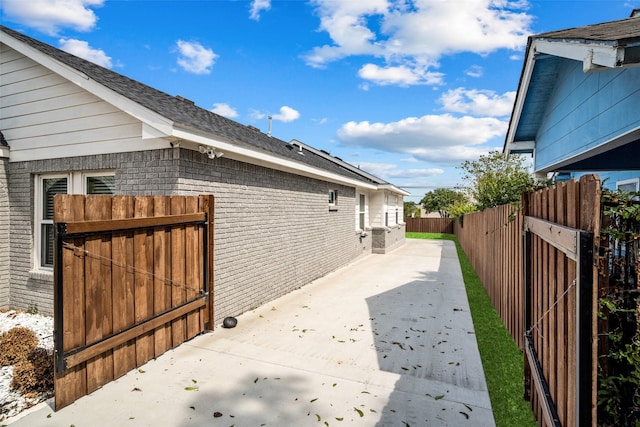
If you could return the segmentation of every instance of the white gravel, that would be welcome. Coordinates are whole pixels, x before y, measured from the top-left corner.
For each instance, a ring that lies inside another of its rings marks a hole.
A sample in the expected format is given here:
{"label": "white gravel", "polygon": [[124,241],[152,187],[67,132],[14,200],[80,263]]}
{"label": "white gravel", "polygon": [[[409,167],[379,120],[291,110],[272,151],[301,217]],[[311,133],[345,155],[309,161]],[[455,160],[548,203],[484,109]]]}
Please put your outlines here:
{"label": "white gravel", "polygon": [[[52,352],[54,347],[53,332],[53,319],[49,317],[10,310],[12,311],[0,312],[0,334],[6,332],[15,327],[26,327],[34,331],[39,340],[38,346],[47,349],[47,351]],[[44,400],[50,396],[41,396],[30,398],[25,397],[10,388],[13,372],[13,366],[8,366],[0,368],[0,421],[10,418],[18,414],[22,411]]]}

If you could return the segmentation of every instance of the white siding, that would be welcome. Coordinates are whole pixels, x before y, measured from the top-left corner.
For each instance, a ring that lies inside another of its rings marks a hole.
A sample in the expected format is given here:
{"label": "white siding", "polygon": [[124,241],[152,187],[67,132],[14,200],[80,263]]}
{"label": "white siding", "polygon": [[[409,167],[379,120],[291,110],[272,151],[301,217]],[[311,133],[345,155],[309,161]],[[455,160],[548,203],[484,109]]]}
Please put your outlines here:
{"label": "white siding", "polygon": [[18,161],[66,157],[73,155],[86,155],[133,151],[160,147],[157,140],[143,140],[141,122],[5,45],[0,45],[0,92],[2,100],[0,104],[0,127],[11,147],[10,161]]}

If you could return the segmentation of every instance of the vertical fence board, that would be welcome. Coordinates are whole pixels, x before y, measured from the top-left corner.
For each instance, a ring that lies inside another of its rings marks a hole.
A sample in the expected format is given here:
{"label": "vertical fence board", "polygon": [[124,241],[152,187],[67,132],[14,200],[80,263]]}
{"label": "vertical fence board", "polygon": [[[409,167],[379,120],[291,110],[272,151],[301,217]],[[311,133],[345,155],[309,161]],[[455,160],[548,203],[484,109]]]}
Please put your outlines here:
{"label": "vertical fence board", "polygon": [[[135,324],[134,311],[134,283],[133,270],[129,266],[133,266],[134,251],[133,240],[133,234],[129,232],[119,232],[112,235],[112,256],[114,265],[112,274],[113,300],[113,331],[119,331]],[[117,378],[125,374],[135,367],[135,341],[132,340],[113,349],[114,369],[114,377]],[[134,217],[134,201],[132,196],[114,196],[112,202],[112,219],[125,219]]]}
{"label": "vertical fence board", "polygon": [[[85,313],[83,309],[69,309],[73,307],[84,307],[84,253],[64,247],[62,251],[63,283],[56,287],[54,297],[56,307],[62,303],[62,325],[54,324],[54,329],[58,331],[62,328],[61,332],[64,339],[63,351],[67,351],[85,344]],[[86,365],[84,363],[63,372],[56,372],[54,376],[55,404],[56,410],[66,405],[87,393]],[[80,196],[63,197],[55,196],[54,222],[63,222],[79,220],[84,219],[84,198]],[[67,242],[83,250],[84,243],[81,238]]]}
{"label": "vertical fence board", "polygon": [[[192,267],[187,269],[185,273],[185,297],[187,301],[194,299],[197,295],[197,289],[202,281],[202,270],[200,261],[203,257],[199,247],[199,236],[196,232],[196,225],[187,225],[185,228],[186,233],[185,240],[185,254],[186,260],[192,260]],[[199,334],[200,314],[198,310],[188,314],[186,320],[186,338],[189,339]],[[194,196],[186,197],[185,213],[193,213],[198,212],[198,198]]]}
{"label": "vertical fence board", "polygon": [[[88,344],[97,341],[111,334],[113,329],[113,319],[111,276],[111,241],[104,239],[104,235],[86,239],[85,247],[88,253],[86,257],[85,270],[86,277],[85,286],[86,298],[85,302],[86,322],[86,335]],[[113,357],[111,353],[87,361],[87,388],[90,393],[113,379]],[[87,196],[85,200],[85,220],[102,220],[111,219],[111,198],[107,196]]]}
{"label": "vertical fence board", "polygon": [[[134,233],[134,244],[136,248],[134,262],[136,271],[135,278],[135,321],[138,323],[153,315],[153,282],[151,274],[153,271],[153,234],[148,230],[139,230]],[[154,356],[155,349],[153,332],[148,332],[136,338],[136,365],[140,366]],[[153,216],[153,199],[146,197],[135,197],[134,208],[135,217],[142,218]]]}
{"label": "vertical fence board", "polygon": [[[171,308],[171,287],[168,280],[171,276],[171,266],[169,262],[171,256],[170,249],[170,232],[163,228],[154,230],[153,235],[154,258],[153,269],[154,273],[153,292],[153,310],[154,314],[159,314]],[[172,346],[171,331],[171,326],[166,324],[157,328],[154,332],[154,353],[156,357],[162,354]],[[154,216],[164,216],[170,214],[170,203],[169,196],[153,196]]]}
{"label": "vertical fence board", "polygon": [[[171,263],[172,283],[171,287],[172,303],[172,307],[176,307],[186,301],[185,283],[185,232],[184,227],[171,229]],[[179,319],[172,322],[172,338],[174,346],[185,340],[186,334],[186,323],[184,319]],[[183,214],[185,210],[185,203],[184,198],[176,196],[171,196],[170,203],[171,215]]]}

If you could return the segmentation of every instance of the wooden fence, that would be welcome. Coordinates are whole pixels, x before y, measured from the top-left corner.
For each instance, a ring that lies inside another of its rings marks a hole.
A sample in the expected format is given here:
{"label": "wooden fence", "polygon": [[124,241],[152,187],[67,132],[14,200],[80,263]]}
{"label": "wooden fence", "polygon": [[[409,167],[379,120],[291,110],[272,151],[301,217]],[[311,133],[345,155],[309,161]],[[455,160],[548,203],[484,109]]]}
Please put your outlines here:
{"label": "wooden fence", "polygon": [[455,233],[485,287],[494,305],[514,339],[525,353],[525,396],[531,398],[532,408],[541,425],[589,425],[596,420],[597,338],[596,310],[597,298],[597,279],[597,270],[593,265],[593,236],[599,233],[600,183],[596,176],[588,175],[544,190],[524,195],[520,206],[503,206],[463,216],[463,221],[455,224]]}
{"label": "wooden fence", "polygon": [[437,233],[444,233],[453,234],[454,231],[453,226],[454,221],[450,218],[417,218],[405,217],[404,220],[406,224],[406,232],[414,232]]}
{"label": "wooden fence", "polygon": [[54,222],[56,233],[54,312],[55,346],[55,406],[57,410],[202,332],[206,323],[213,320],[212,287],[213,228],[208,223],[213,217],[213,196],[102,196],[56,195],[54,199]]}

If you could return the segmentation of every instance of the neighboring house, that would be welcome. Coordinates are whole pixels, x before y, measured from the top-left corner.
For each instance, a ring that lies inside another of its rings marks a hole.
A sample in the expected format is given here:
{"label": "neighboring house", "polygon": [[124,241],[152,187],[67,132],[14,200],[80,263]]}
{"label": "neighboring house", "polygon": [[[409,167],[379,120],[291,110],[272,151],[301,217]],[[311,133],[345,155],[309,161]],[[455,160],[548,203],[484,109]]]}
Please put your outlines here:
{"label": "neighboring house", "polygon": [[410,194],[333,156],[296,141],[286,142],[206,110],[181,97],[172,96],[4,27],[0,27],[0,108],[0,307],[37,307],[41,313],[53,313],[53,242],[51,212],[54,193],[149,195],[215,194],[215,304],[216,322],[226,316],[240,314],[306,284],[366,254],[387,252],[404,242],[403,197]]}
{"label": "neighboring house", "polygon": [[598,172],[606,188],[640,191],[640,10],[636,9],[627,19],[541,34],[529,37],[523,69],[504,147],[504,153],[531,153],[534,157],[534,171],[541,176],[553,173],[560,178],[575,177],[588,172]]}

